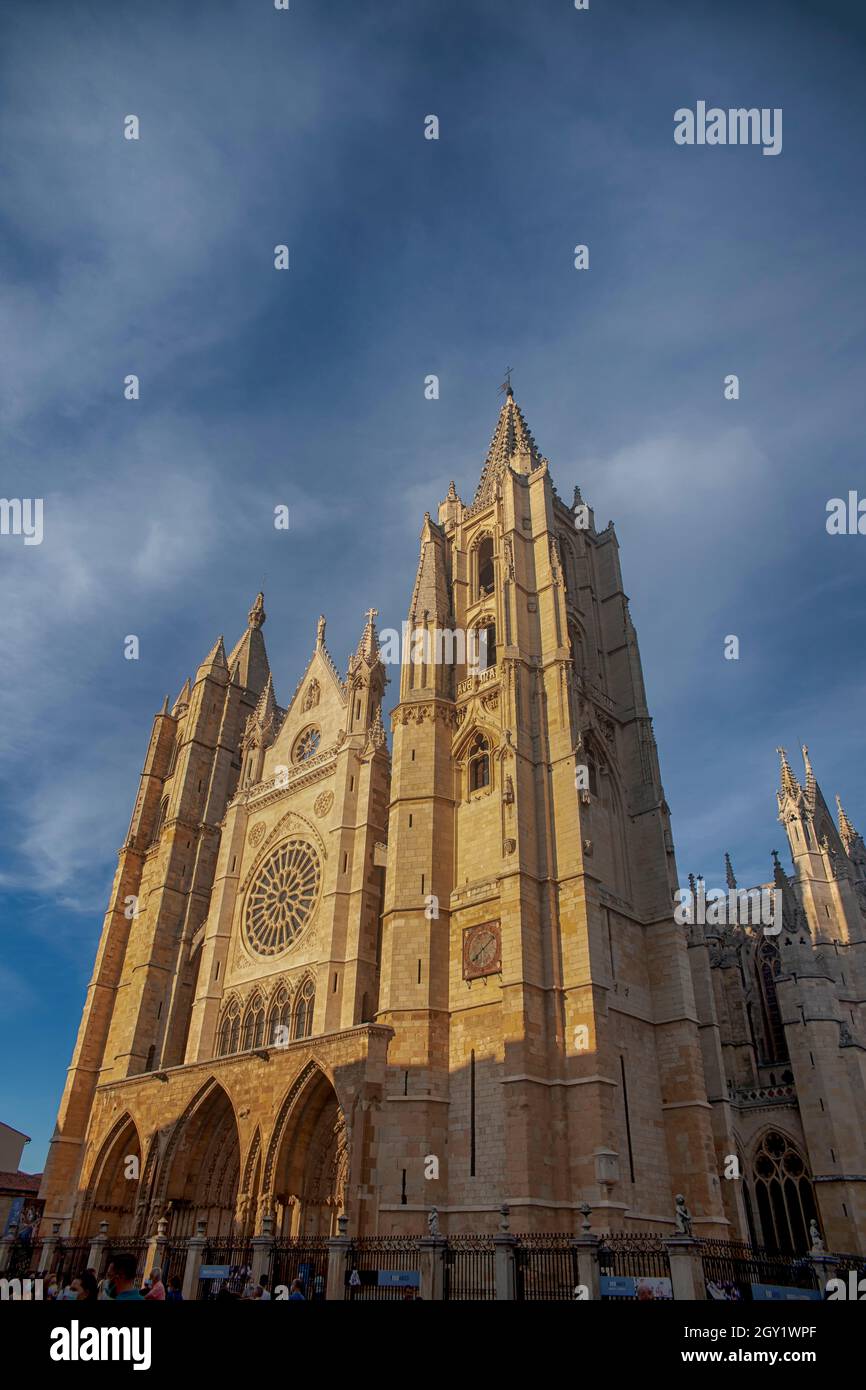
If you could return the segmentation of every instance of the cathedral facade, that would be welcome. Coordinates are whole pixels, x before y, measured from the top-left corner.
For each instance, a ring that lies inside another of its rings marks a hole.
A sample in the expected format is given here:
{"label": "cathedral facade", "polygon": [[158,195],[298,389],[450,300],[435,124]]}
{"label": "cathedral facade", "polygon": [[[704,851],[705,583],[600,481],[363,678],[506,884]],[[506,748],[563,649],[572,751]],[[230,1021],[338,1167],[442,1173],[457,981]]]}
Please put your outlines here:
{"label": "cathedral facade", "polygon": [[505,1202],[515,1231],[576,1231],[582,1204],[589,1204],[595,1229],[673,1232],[676,1195],[683,1194],[697,1235],[743,1238],[784,1249],[802,1247],[815,1220],[830,1249],[863,1250],[866,1229],[866,849],[842,812],[837,827],[809,770],[802,787],[783,759],[780,810],[794,857],[794,874],[773,873],[783,906],[781,930],[675,918],[679,874],[614,526],[600,530],[579,493],[564,503],[509,388],[473,501],[464,505],[452,485],[435,518],[425,515],[388,747],[382,712],[387,670],[371,609],[344,677],[330,659],[320,618],[314,650],[287,706],[278,704],[264,646],[262,594],[230,653],[219,638],[194,676],[155,718],[128,835],[122,848],[43,1183],[46,1217],[73,1234],[148,1235],[164,1216],[170,1235],[252,1236],[272,1214],[276,1235],[331,1235],[342,1212],[352,1234],[420,1234],[434,1205],[444,1233],[495,1231]]}

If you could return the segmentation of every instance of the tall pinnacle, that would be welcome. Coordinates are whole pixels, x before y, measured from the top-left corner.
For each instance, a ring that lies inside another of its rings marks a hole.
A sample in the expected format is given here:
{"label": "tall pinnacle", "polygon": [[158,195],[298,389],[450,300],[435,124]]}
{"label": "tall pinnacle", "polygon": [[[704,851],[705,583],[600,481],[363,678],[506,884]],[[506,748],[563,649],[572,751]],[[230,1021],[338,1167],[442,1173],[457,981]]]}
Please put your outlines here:
{"label": "tall pinnacle", "polygon": [[729,889],[736,889],[738,885],[734,873],[729,853],[725,851],[726,881]]}
{"label": "tall pinnacle", "polygon": [[846,814],[838,794],[835,799],[837,807],[839,828],[840,836],[847,851],[850,851],[851,844],[859,837],[858,833]]}
{"label": "tall pinnacle", "polygon": [[534,439],[514,398],[513,391],[509,383],[506,389],[506,398],[501,410],[474,499],[474,503],[491,500],[494,494],[496,483],[512,462],[518,471],[529,474],[545,462],[536,445]]}
{"label": "tall pinnacle", "polygon": [[781,788],[783,792],[796,797],[800,793],[801,789],[793,773],[787,758],[787,754],[785,748],[779,747],[776,751],[780,755],[781,773]]}
{"label": "tall pinnacle", "polygon": [[266,685],[270,672],[264,640],[261,629],[266,619],[263,594],[259,592],[248,614],[248,625],[228,657],[229,668],[237,674],[238,683],[258,696]]}

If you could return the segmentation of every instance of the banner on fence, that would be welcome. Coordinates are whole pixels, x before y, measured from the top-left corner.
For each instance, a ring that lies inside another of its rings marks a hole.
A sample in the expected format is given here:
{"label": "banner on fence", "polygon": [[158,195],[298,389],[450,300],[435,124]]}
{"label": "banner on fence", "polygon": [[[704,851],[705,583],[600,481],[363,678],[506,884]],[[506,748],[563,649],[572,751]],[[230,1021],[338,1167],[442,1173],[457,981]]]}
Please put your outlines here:
{"label": "banner on fence", "polygon": [[600,1280],[600,1292],[602,1297],[617,1298],[621,1299],[630,1298],[639,1301],[672,1301],[672,1286],[670,1278],[650,1276],[643,1277],[627,1276],[609,1276],[601,1275]]}

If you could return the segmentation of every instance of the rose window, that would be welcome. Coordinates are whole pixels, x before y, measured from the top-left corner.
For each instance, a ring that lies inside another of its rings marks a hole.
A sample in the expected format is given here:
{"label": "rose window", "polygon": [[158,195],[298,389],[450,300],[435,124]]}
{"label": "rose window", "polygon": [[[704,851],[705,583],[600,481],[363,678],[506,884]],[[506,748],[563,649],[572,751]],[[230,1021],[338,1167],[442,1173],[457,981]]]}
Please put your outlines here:
{"label": "rose window", "polygon": [[320,731],[314,727],[309,727],[301,733],[297,740],[294,748],[293,759],[296,764],[309,760],[317,753],[321,738]]}
{"label": "rose window", "polygon": [[317,904],[321,880],[321,871],[318,857],[307,843],[293,838],[275,850],[264,863],[249,895],[246,908],[246,935],[251,946],[259,955],[272,956],[287,948],[305,928]]}

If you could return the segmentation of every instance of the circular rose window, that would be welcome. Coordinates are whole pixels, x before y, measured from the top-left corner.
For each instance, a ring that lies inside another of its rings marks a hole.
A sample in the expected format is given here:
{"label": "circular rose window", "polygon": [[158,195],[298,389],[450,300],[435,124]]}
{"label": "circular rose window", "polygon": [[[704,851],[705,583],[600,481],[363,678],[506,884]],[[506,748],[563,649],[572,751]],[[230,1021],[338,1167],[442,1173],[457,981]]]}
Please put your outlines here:
{"label": "circular rose window", "polygon": [[300,734],[294,746],[293,759],[296,764],[306,761],[313,757],[318,750],[321,737],[320,732],[317,728],[310,726]]}
{"label": "circular rose window", "polygon": [[320,862],[312,848],[304,841],[292,839],[277,848],[264,863],[250,892],[246,907],[246,935],[251,946],[259,955],[272,956],[287,948],[305,928],[317,904],[321,880]]}

